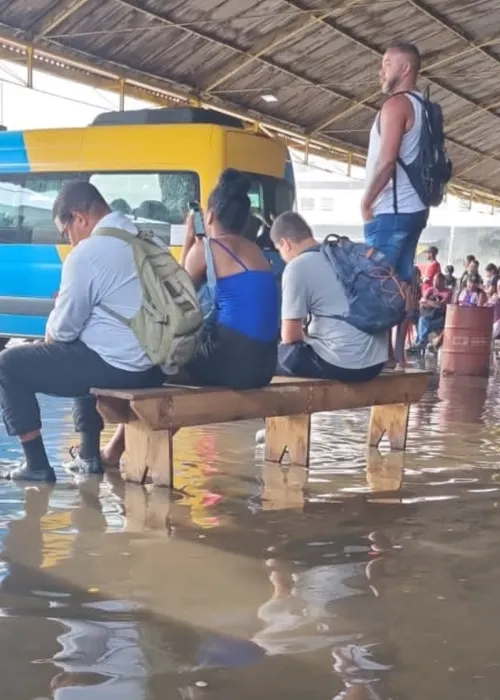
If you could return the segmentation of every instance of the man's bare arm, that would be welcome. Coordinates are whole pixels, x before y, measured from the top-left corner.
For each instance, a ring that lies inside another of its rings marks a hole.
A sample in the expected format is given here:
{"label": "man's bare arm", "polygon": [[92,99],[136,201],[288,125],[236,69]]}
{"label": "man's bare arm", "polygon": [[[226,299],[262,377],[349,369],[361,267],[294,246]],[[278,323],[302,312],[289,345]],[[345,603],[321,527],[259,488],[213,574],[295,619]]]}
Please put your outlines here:
{"label": "man's bare arm", "polygon": [[411,104],[403,94],[392,98],[385,103],[380,114],[380,152],[374,172],[367,186],[363,199],[362,210],[368,214],[371,210],[375,201],[390,180],[394,173],[401,146],[402,140],[407,129]]}

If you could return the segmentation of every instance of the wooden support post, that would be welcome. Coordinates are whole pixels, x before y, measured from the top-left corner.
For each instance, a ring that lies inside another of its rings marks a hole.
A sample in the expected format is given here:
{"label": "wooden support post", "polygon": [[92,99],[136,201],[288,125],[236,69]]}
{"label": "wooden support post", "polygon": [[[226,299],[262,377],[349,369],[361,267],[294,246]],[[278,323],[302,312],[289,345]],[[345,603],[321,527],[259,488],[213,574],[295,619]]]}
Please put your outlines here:
{"label": "wooden support post", "polygon": [[132,483],[126,485],[124,496],[124,501],[126,521],[125,531],[130,533],[132,532],[139,533],[144,531],[145,527],[147,512],[147,493],[144,487]]}
{"label": "wooden support post", "polygon": [[406,450],[406,444],[410,404],[392,404],[392,405],[374,406],[371,408],[371,412],[368,433],[368,445],[372,447],[378,447],[383,436],[386,434],[390,444],[391,450]]}
{"label": "wooden support post", "polygon": [[400,490],[403,484],[405,457],[405,452],[401,450],[397,450],[391,451],[383,455],[374,447],[368,447],[366,456],[367,460],[366,469],[366,476],[368,485],[372,493],[385,493],[396,492]]}
{"label": "wooden support post", "polygon": [[289,454],[290,463],[297,466],[308,467],[309,463],[309,454],[311,419],[310,414],[284,417],[272,418],[266,418],[265,454],[266,462],[282,463],[285,453]]}
{"label": "wooden support post", "polygon": [[263,489],[261,494],[262,506],[263,511],[294,509],[302,511],[304,507],[305,497],[304,492],[308,477],[309,472],[306,468],[299,466],[292,465],[284,469],[279,463],[267,462],[263,466],[262,476],[263,484]]}
{"label": "wooden support post", "polygon": [[125,443],[126,451],[124,477],[126,481],[143,484],[149,471],[154,485],[173,488],[173,444],[171,431],[154,431],[150,429],[141,421],[133,421],[125,425]]}
{"label": "wooden support post", "polygon": [[125,495],[126,531],[131,532],[143,532],[147,530],[151,530],[164,531],[167,535],[171,531],[169,522],[172,505],[172,492],[168,489],[158,489],[139,486],[135,484],[127,484],[125,490]]}

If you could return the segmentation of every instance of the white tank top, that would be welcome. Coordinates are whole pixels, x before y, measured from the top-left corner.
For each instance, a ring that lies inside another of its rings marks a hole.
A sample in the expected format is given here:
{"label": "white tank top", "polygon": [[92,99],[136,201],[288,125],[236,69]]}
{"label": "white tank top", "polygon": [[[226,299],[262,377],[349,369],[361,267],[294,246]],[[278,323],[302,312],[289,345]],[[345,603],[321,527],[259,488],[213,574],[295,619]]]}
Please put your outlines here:
{"label": "white tank top", "polygon": [[[406,94],[412,105],[414,112],[414,123],[412,127],[403,137],[398,157],[406,164],[411,163],[418,155],[420,134],[422,125],[422,105],[412,94]],[[426,208],[417,193],[411,184],[407,175],[400,165],[396,163],[396,177],[397,209],[398,213],[413,213],[421,211]],[[366,163],[365,176],[366,183],[370,182],[378,162],[380,150],[380,136],[379,129],[380,111],[374,121],[370,134],[369,146]],[[393,182],[392,177],[375,202],[373,208],[374,215],[381,214],[394,213],[394,197]]]}

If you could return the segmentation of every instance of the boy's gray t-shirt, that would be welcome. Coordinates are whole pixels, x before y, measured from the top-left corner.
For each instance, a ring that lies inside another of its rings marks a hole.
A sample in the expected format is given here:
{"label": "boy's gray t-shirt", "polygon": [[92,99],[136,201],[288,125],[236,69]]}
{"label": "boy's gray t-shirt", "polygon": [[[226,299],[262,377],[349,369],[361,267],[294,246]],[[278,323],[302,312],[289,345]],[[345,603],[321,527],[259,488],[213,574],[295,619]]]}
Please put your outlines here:
{"label": "boy's gray t-shirt", "polygon": [[286,265],[282,280],[282,320],[304,319],[312,317],[305,340],[323,360],[333,365],[348,369],[361,369],[386,362],[388,358],[388,338],[386,332],[375,335],[369,335],[357,329],[345,321],[331,317],[348,311],[348,302],[342,286],[333,268],[320,251],[309,251],[303,253]]}

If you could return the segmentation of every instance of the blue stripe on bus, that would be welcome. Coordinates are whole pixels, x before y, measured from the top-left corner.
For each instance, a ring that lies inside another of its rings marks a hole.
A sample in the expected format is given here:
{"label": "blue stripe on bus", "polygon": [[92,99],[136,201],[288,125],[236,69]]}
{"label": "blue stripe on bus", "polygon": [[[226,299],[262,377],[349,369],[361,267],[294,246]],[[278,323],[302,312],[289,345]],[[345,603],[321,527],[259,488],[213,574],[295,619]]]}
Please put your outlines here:
{"label": "blue stripe on bus", "polygon": [[36,244],[26,245],[6,244],[0,246],[0,296],[21,297],[33,297],[53,299],[59,289],[62,265],[56,246],[48,244]]}
{"label": "blue stripe on bus", "polygon": [[0,133],[0,173],[7,173],[11,174],[26,173],[30,172],[30,166],[26,147],[23,133],[15,131],[11,132],[5,131]]}
{"label": "blue stripe on bus", "polygon": [[38,337],[43,338],[45,334],[45,329],[47,318],[43,317],[16,316],[0,314],[0,336]]}

